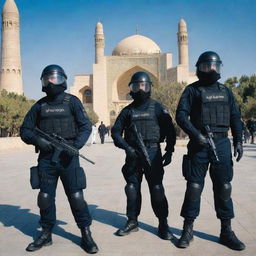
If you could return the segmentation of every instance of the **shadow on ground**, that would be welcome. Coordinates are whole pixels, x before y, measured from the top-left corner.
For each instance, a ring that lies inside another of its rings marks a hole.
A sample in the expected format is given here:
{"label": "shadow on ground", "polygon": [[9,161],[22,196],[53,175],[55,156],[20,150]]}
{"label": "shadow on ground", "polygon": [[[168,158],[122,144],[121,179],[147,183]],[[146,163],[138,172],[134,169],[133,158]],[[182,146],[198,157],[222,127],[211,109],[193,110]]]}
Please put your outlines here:
{"label": "shadow on ground", "polygon": [[[5,227],[14,227],[18,230],[24,234],[33,238],[34,239],[37,237],[39,232],[38,229],[40,227],[39,222],[40,216],[36,214],[30,212],[30,209],[23,209],[19,206],[11,205],[6,205],[0,204],[0,222],[2,222]],[[58,220],[57,219],[56,224],[56,225],[53,230],[53,233],[69,240],[78,245],[80,245],[80,237],[77,236],[71,233],[65,231],[60,225],[65,225],[68,223]]]}
{"label": "shadow on ground", "polygon": [[[0,204],[0,222],[6,227],[14,227],[22,233],[35,239],[38,234],[39,222],[40,216],[37,214],[31,213],[29,209],[23,209],[19,206],[12,205]],[[91,212],[94,220],[104,224],[109,225],[117,229],[125,225],[127,219],[125,214],[107,210],[99,208],[97,205],[89,205],[90,212]],[[56,225],[53,230],[53,233],[64,238],[69,240],[78,245],[80,245],[80,237],[69,232],[65,231],[66,230],[60,226],[63,225],[67,225],[67,223],[60,220],[56,220]],[[194,235],[202,239],[209,240],[209,241],[218,242],[218,237],[213,235],[198,231],[194,231]],[[139,228],[144,230],[157,236],[157,227],[155,227],[140,221],[139,224]],[[171,230],[175,236],[180,236],[182,230],[172,227],[171,226]],[[174,243],[178,242],[177,241],[177,237],[175,237]]]}
{"label": "shadow on ground", "polygon": [[[94,220],[111,226],[117,229],[124,226],[127,220],[126,216],[124,213],[120,213],[111,211],[104,209],[98,208],[98,206],[96,205],[89,205],[90,213],[91,211]],[[202,232],[196,231],[194,231],[194,236],[196,236],[202,239],[208,240],[214,242],[218,242],[218,237],[213,235]],[[152,226],[143,222],[139,221],[139,228],[144,230],[155,235],[157,235],[157,227]],[[180,236],[181,234],[181,230],[173,227],[171,227],[171,230],[175,236]]]}

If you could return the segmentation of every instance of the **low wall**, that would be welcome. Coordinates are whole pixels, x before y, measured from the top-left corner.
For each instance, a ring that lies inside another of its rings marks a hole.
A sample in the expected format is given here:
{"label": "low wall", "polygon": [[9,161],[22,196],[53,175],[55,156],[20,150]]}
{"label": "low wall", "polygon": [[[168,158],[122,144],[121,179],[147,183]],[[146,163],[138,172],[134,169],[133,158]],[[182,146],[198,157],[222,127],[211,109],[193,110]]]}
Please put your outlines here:
{"label": "low wall", "polygon": [[20,148],[29,147],[29,145],[25,144],[21,139],[20,137],[1,137],[0,140],[0,151],[10,149],[16,149]]}
{"label": "low wall", "polygon": [[[28,145],[23,142],[20,137],[5,137],[1,138],[0,136],[0,151],[10,149],[15,149],[28,147],[30,146],[31,148],[31,145]],[[176,146],[186,146],[188,142],[188,140],[181,140],[177,139],[176,144]]]}

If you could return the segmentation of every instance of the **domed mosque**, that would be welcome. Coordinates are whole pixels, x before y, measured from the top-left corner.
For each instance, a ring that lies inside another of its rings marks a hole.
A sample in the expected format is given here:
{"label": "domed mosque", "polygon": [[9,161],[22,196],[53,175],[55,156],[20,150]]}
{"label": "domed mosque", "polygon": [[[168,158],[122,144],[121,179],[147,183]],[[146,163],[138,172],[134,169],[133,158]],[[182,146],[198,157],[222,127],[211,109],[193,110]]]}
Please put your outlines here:
{"label": "domed mosque", "polygon": [[117,44],[114,49],[112,53],[112,56],[121,56],[128,55],[126,56],[141,55],[147,55],[158,54],[162,53],[158,45],[153,41],[151,39],[141,35],[135,34],[137,35],[130,36],[124,39]]}
{"label": "domed mosque", "polygon": [[179,62],[177,66],[173,67],[172,62],[172,53],[162,53],[160,47],[151,39],[142,35],[136,34],[125,38],[118,43],[114,48],[112,52],[112,56],[104,56],[105,43],[103,27],[102,23],[97,22],[95,32],[95,62],[93,65],[93,74],[85,75],[76,75],[74,81],[74,85],[70,88],[70,92],[78,97],[82,101],[85,106],[93,109],[99,117],[99,121],[103,121],[107,125],[112,125],[120,111],[131,102],[128,85],[131,77],[135,72],[144,71],[149,74],[156,87],[159,82],[183,82],[190,83],[197,80],[195,73],[189,71],[188,42],[187,25],[182,18],[178,25],[178,40]]}

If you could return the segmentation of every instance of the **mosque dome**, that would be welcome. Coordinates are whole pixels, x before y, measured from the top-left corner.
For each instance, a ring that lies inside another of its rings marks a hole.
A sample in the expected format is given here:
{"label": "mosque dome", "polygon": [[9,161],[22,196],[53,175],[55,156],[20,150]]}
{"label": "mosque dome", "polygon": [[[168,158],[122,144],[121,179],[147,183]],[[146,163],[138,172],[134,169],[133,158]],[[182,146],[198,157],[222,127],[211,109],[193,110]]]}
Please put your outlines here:
{"label": "mosque dome", "polygon": [[120,41],[115,47],[112,53],[113,56],[135,55],[146,55],[157,54],[161,53],[161,51],[158,45],[153,41],[149,38],[141,35],[135,34],[137,35],[130,36]]}

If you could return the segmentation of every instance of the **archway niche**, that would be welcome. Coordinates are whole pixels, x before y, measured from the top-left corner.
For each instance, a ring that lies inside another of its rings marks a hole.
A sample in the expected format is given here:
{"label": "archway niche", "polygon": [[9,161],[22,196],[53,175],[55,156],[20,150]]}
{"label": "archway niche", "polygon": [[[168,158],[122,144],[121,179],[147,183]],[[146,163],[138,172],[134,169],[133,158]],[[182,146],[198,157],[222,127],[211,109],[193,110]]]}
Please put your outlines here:
{"label": "archway niche", "polygon": [[81,93],[82,97],[82,103],[87,105],[91,105],[93,102],[93,93],[92,88],[91,88],[87,86],[83,87],[79,92]]}
{"label": "archway niche", "polygon": [[139,66],[136,66],[128,70],[121,75],[120,76],[117,81],[117,88],[118,100],[131,100],[130,93],[129,95],[130,90],[128,85],[130,81],[133,74],[137,72],[146,72],[148,73],[150,77],[152,82],[156,85],[158,80],[152,73],[143,68]]}

